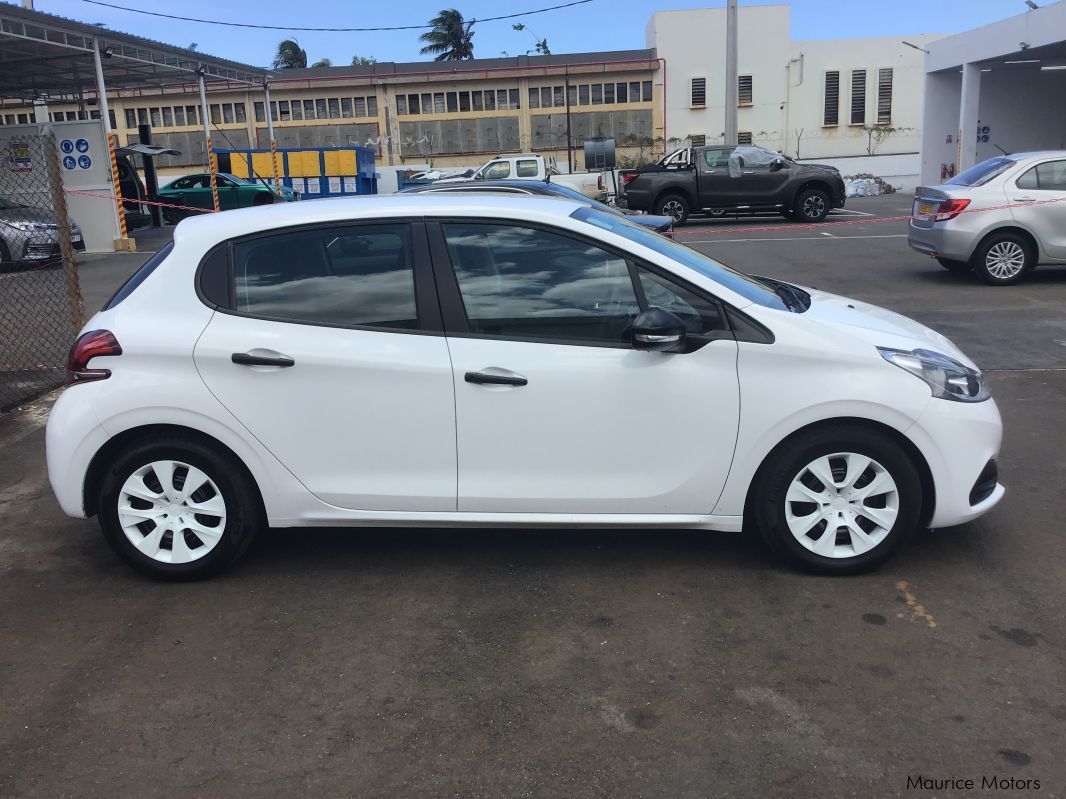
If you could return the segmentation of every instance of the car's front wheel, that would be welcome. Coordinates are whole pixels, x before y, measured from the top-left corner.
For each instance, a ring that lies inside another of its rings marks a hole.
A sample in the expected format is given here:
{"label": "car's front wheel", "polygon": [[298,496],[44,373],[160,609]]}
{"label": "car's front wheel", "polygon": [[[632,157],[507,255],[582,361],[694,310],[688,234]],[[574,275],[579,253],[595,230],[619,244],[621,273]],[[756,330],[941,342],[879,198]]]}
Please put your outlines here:
{"label": "car's front wheel", "polygon": [[99,520],[105,538],[121,558],[136,569],[157,579],[178,580],[197,579],[213,575],[234,561],[248,547],[262,521],[261,501],[252,479],[243,465],[228,453],[192,439],[168,435],[137,442],[117,458],[103,480],[99,500]]}
{"label": "car's front wheel", "polygon": [[679,194],[667,194],[660,198],[656,203],[655,212],[656,215],[672,217],[676,226],[682,224],[687,220],[690,213],[690,206],[688,200],[683,196]]}
{"label": "car's front wheel", "polygon": [[1034,268],[1036,257],[1033,247],[1027,239],[1015,233],[1007,233],[994,234],[982,242],[973,255],[971,263],[976,275],[987,283],[993,285],[1012,285],[1022,280],[1026,273]]}
{"label": "car's front wheel", "polygon": [[866,428],[841,425],[800,434],[775,452],[757,475],[749,509],[758,528],[771,548],[802,569],[819,573],[844,575],[872,570],[886,561],[916,529],[921,515],[922,489],[915,465],[903,448],[889,437]]}
{"label": "car's front wheel", "polygon": [[827,216],[830,210],[830,200],[828,195],[820,189],[805,189],[796,196],[793,208],[795,217],[805,222],[817,223],[823,221]]}

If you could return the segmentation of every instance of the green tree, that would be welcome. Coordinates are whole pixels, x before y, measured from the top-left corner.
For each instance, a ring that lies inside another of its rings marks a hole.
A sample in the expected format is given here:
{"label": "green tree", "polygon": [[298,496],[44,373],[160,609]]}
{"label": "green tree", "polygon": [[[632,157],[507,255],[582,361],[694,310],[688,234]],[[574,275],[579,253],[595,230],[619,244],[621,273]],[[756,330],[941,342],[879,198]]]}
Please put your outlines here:
{"label": "green tree", "polygon": [[472,31],[473,21],[465,21],[462,14],[454,9],[444,9],[428,23],[433,28],[421,35],[419,40],[427,44],[419,50],[422,55],[435,54],[435,61],[451,61],[473,59]]}
{"label": "green tree", "polygon": [[369,66],[377,63],[377,59],[373,57],[365,57],[357,55],[352,57],[351,64],[353,66]]}
{"label": "green tree", "polygon": [[286,69],[305,68],[307,65],[307,53],[301,48],[296,40],[287,39],[280,42],[272,65],[274,69]]}
{"label": "green tree", "polygon": [[327,57],[318,60],[311,65],[313,67],[329,67],[333,66],[331,59]]}
{"label": "green tree", "polygon": [[545,39],[538,40],[535,45],[534,52],[539,55],[550,55],[551,53],[546,37]]}

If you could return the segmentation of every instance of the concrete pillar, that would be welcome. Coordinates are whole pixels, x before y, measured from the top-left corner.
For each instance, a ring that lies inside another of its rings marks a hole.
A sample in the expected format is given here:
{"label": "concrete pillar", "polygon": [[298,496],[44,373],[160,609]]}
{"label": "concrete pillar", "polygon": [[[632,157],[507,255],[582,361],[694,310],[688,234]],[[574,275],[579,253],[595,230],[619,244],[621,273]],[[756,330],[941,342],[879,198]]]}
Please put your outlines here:
{"label": "concrete pillar", "polygon": [[979,114],[980,82],[981,74],[979,64],[967,63],[962,67],[962,84],[959,114],[959,131],[957,165],[958,173],[976,164],[977,134]]}

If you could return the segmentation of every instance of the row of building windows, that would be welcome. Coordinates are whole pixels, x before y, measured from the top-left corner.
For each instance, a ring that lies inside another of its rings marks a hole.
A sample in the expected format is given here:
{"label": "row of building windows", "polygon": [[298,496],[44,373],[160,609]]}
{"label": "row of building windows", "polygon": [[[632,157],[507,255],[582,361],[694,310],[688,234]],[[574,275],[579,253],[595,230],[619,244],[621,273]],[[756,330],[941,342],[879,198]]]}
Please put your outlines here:
{"label": "row of building windows", "polygon": [[520,108],[520,93],[517,88],[494,90],[400,94],[396,95],[396,115],[412,115],[475,112],[501,110],[515,110]]}
{"label": "row of building windows", "polygon": [[[271,101],[272,120],[279,121],[375,117],[378,113],[377,97],[372,95],[359,97],[343,97]],[[254,102],[255,118],[257,122],[266,122],[264,102]]]}
{"label": "row of building windows", "polygon": [[[100,112],[96,110],[89,111],[83,110],[51,112],[51,120],[55,122],[95,120],[100,119]],[[0,125],[30,124],[33,120],[33,115],[28,113],[16,113],[14,114],[0,114]],[[116,128],[116,119],[114,111],[109,111],[109,118],[112,128]]]}
{"label": "row of building windows", "polygon": [[[695,109],[705,108],[707,104],[706,77],[692,77],[690,83],[690,106]],[[749,75],[739,75],[738,80],[737,105],[742,107],[753,105],[753,77]]]}
{"label": "row of building windows", "polygon": [[[167,107],[145,107],[124,109],[126,129],[136,129],[139,124],[149,124],[154,127],[169,127],[192,126],[200,124],[199,106],[191,105]],[[210,111],[213,123],[221,123],[223,119],[223,105],[229,122],[233,122],[236,117],[235,104],[213,104]],[[240,117],[239,121],[245,121],[244,103],[238,103]]]}
{"label": "row of building windows", "polygon": [[[865,125],[867,121],[866,104],[867,69],[856,69],[850,71],[851,85],[851,103],[848,120],[850,125]],[[825,74],[823,126],[840,125],[840,71],[827,71]],[[878,74],[876,124],[883,125],[890,124],[892,114],[893,68],[880,68]]]}
{"label": "row of building windows", "polygon": [[[593,105],[652,101],[652,81],[633,81],[628,82],[584,84],[570,85],[569,105]],[[530,87],[529,92],[529,108],[565,107],[564,86]]]}

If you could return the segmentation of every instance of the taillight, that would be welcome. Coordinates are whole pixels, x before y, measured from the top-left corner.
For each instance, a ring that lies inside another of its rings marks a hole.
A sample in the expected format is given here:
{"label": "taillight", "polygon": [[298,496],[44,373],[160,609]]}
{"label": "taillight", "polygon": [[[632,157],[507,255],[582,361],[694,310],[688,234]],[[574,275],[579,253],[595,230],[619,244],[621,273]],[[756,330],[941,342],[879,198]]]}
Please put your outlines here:
{"label": "taillight", "polygon": [[935,221],[948,221],[958,216],[970,203],[970,199],[948,199],[940,204],[935,217]]}
{"label": "taillight", "polygon": [[622,173],[621,175],[623,183],[623,186],[627,186],[634,180],[639,177],[639,173]]}
{"label": "taillight", "polygon": [[105,330],[95,330],[84,333],[76,340],[69,353],[67,365],[67,383],[72,384],[109,378],[112,372],[108,369],[100,368],[90,369],[86,367],[92,358],[107,356],[117,356],[122,354],[122,349],[112,332]]}

